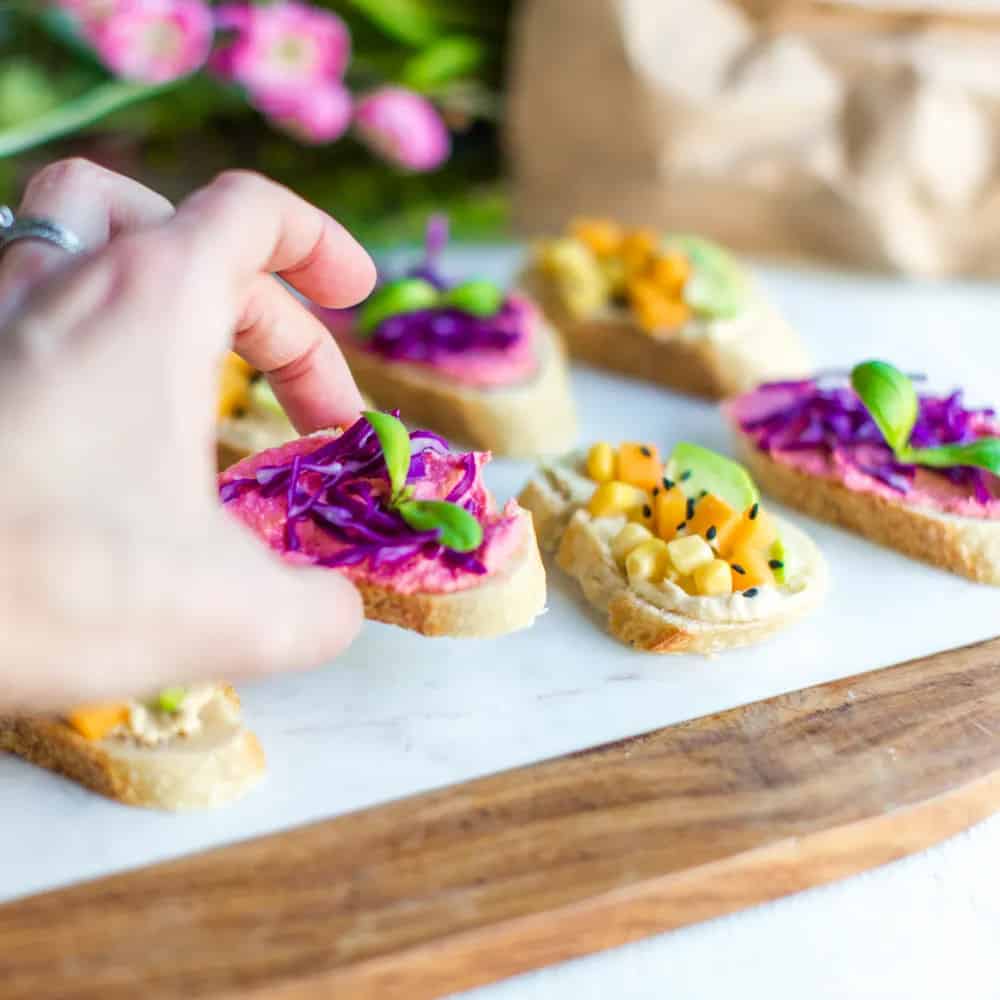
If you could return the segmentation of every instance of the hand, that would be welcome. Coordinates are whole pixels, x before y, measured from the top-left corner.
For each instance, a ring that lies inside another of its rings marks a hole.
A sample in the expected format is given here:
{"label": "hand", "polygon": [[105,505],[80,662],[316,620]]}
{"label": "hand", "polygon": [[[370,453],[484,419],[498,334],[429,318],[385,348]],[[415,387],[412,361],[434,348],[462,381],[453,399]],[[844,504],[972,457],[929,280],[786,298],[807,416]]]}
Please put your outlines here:
{"label": "hand", "polygon": [[335,572],[287,567],[222,512],[216,497],[214,449],[218,364],[232,346],[268,377],[300,432],[354,420],[361,399],[332,337],[271,275],[276,273],[322,306],[343,307],[363,299],[374,283],[374,267],[362,248],[332,219],[279,186],[255,175],[228,172],[172,210],[162,198],[139,185],[78,160],[48,168],[29,186],[21,212],[54,218],[78,232],[91,252],[81,259],[40,244],[16,244],[0,256],[0,303],[19,303],[0,331],[0,594],[0,709],[40,710],[146,692],[197,677],[227,679],[316,664],[332,658],[353,639],[361,621],[360,599],[352,586]]}

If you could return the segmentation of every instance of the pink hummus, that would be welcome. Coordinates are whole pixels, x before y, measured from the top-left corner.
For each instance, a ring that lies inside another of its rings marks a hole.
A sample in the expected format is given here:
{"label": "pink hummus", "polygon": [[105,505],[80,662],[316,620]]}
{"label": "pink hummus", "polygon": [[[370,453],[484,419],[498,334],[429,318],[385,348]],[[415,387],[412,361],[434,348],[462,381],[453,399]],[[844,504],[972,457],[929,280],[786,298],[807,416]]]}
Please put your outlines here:
{"label": "pink hummus", "polygon": [[[776,461],[795,468],[809,475],[837,481],[852,491],[877,495],[890,501],[944,513],[986,520],[1000,520],[1000,480],[993,476],[989,476],[992,499],[986,503],[973,496],[967,488],[954,484],[945,476],[927,468],[917,467],[910,489],[903,494],[860,469],[840,455],[825,448],[791,450],[769,449],[768,455]],[[741,430],[744,422],[762,418],[780,409],[789,402],[775,388],[765,392],[755,391],[736,398],[724,404],[724,412],[739,433],[752,440],[754,436]],[[885,449],[873,445],[869,456],[864,448],[853,451],[854,461],[862,465],[874,465],[884,459]],[[975,430],[983,436],[1000,436],[1000,427],[987,419],[978,421]]]}
{"label": "pink hummus", "polygon": [[[299,551],[288,551],[286,545],[287,499],[284,493],[266,498],[251,488],[224,504],[227,510],[250,528],[287,561],[300,564],[310,564],[333,554],[347,546],[308,518],[295,522],[301,545]],[[337,571],[354,580],[381,585],[403,594],[419,592],[444,593],[468,588],[482,582],[484,575],[446,565],[438,559],[419,554],[404,563],[372,569],[367,559],[360,564],[335,567]],[[481,470],[490,457],[488,453],[476,453],[476,478],[468,495],[480,504],[484,538],[475,558],[491,573],[501,569],[514,554],[523,540],[524,525],[523,512],[513,499],[500,511],[482,481]],[[259,468],[287,463],[297,455],[313,453],[337,435],[319,434],[295,440],[285,445],[258,453],[225,470],[219,477],[219,486],[233,480],[253,476]],[[443,499],[463,476],[462,455],[425,451],[424,455],[426,475],[412,484],[418,499]],[[370,480],[377,492],[388,493],[388,484],[381,480]],[[308,490],[311,473],[304,473],[299,481]]]}
{"label": "pink hummus", "polygon": [[[523,335],[509,347],[501,349],[474,349],[452,354],[441,354],[433,362],[384,358],[385,363],[432,370],[455,382],[478,388],[498,388],[526,381],[534,376],[539,366],[538,341],[539,311],[533,302],[523,296],[511,293],[506,300],[519,309],[524,326]],[[355,310],[332,310],[317,307],[315,311],[337,340],[372,354],[379,354],[364,339],[356,335],[354,327]]]}

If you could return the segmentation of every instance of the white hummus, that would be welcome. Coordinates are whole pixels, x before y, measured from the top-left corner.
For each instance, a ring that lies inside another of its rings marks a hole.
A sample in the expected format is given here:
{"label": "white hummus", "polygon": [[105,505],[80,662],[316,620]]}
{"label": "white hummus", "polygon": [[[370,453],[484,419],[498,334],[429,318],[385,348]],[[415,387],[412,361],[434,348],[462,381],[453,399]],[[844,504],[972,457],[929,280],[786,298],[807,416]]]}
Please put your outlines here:
{"label": "white hummus", "polygon": [[240,714],[238,706],[220,685],[205,684],[189,687],[184,700],[177,712],[165,712],[138,701],[129,702],[129,719],[113,731],[112,737],[130,740],[148,747],[154,747],[178,738],[188,737],[197,734],[209,723],[234,724],[239,722]]}

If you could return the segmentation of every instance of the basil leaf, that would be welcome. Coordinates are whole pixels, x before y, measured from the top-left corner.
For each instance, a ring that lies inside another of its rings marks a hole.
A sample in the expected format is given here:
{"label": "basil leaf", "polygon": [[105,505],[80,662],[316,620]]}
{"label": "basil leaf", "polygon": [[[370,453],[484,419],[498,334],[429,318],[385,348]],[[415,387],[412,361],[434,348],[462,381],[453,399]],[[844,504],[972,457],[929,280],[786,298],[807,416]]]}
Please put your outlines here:
{"label": "basil leaf", "polygon": [[468,511],[456,504],[446,501],[418,500],[410,500],[398,505],[397,509],[406,522],[417,531],[440,530],[439,541],[443,546],[458,552],[472,552],[482,544],[483,536],[482,526]]}
{"label": "basil leaf", "polygon": [[900,456],[904,462],[938,468],[949,468],[959,466],[970,466],[982,468],[1000,477],[1000,438],[986,437],[966,444],[946,445],[929,448],[906,448]]}
{"label": "basil leaf", "polygon": [[387,283],[375,291],[361,307],[358,316],[357,331],[364,336],[372,334],[381,323],[392,316],[413,312],[434,307],[439,302],[439,294],[436,288],[427,281],[417,278],[405,278]]}
{"label": "basil leaf", "polygon": [[172,687],[163,690],[159,693],[152,703],[152,707],[161,712],[169,714],[173,714],[180,710],[187,695],[187,689],[183,687]]}
{"label": "basil leaf", "polygon": [[851,382],[855,391],[870,413],[893,452],[898,455],[906,448],[918,414],[918,401],[916,392],[909,378],[889,363],[874,360],[857,365],[852,371]]}
{"label": "basil leaf", "polygon": [[393,503],[405,489],[411,458],[411,443],[408,431],[401,421],[390,414],[375,411],[365,411],[361,414],[371,425],[377,436],[382,449],[388,471]]}

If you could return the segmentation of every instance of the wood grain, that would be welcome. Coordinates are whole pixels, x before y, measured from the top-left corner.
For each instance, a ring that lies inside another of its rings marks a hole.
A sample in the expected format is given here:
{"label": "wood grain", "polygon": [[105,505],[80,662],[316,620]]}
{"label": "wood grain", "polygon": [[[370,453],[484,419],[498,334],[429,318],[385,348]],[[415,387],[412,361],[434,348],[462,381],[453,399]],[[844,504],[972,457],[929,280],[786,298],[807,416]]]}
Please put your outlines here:
{"label": "wood grain", "polygon": [[176,998],[434,997],[735,910],[893,860],[956,833],[1000,807],[1000,639],[830,683],[584,752],[193,857],[0,906],[0,995],[14,998]]}

